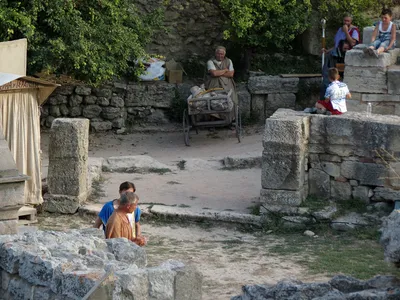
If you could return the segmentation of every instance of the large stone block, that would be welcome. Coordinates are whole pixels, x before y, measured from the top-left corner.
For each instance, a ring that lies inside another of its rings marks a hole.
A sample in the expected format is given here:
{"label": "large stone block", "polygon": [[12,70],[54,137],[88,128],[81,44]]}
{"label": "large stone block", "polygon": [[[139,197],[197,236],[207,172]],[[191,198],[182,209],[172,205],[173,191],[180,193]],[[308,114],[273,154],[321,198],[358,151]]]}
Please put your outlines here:
{"label": "large stone block", "polygon": [[76,196],[63,195],[45,194],[43,198],[44,198],[43,208],[46,211],[54,213],[73,214],[77,212],[78,208],[86,201],[87,195],[86,193]]}
{"label": "large stone block", "polygon": [[[19,263],[20,257],[22,253],[22,250],[20,246],[16,244],[12,244],[13,240],[11,237],[10,239],[5,241],[3,239],[0,244],[0,267],[8,273],[13,274],[17,274],[19,269]],[[14,222],[15,226],[17,226],[17,222],[16,220],[14,221],[5,221],[8,222]],[[14,234],[16,233],[11,233]]]}
{"label": "large stone block", "polygon": [[362,101],[365,102],[399,102],[400,100],[400,95],[381,94],[362,94]]}
{"label": "large stone block", "polygon": [[[356,48],[346,52],[345,60],[346,70],[348,66],[361,67],[378,67],[382,68],[390,66],[395,64],[398,56],[400,52],[400,49],[388,50],[390,51],[380,54],[378,58],[364,54],[362,49]],[[346,74],[345,78],[348,76]],[[360,48],[363,46],[359,46]]]}
{"label": "large stone block", "polygon": [[117,289],[116,293],[116,296],[122,297],[126,295],[130,295],[134,299],[143,300],[147,300],[149,295],[149,285],[148,274],[146,270],[138,270],[140,269],[130,267],[130,268],[116,272],[116,275],[119,279],[116,284]]}
{"label": "large stone block", "polygon": [[[367,109],[367,103],[364,103],[359,100],[346,100],[346,104],[348,112],[355,112],[366,113]],[[385,94],[380,94],[383,95]]]}
{"label": "large stone block", "polygon": [[202,300],[202,288],[203,276],[195,267],[191,266],[186,266],[182,268],[175,269],[176,274],[174,287],[175,293],[175,300]]}
{"label": "large stone block", "polygon": [[251,95],[247,88],[247,86],[248,85],[239,83],[238,85],[237,83],[237,92],[240,110],[241,115],[243,120],[250,117],[251,107]]}
{"label": "large stone block", "polygon": [[251,97],[251,117],[257,119],[252,121],[259,121],[260,123],[264,123],[266,118],[265,115],[265,101],[267,97],[267,95],[259,94],[253,94]]}
{"label": "large stone block", "polygon": [[22,205],[16,205],[18,206],[13,206],[1,207],[0,210],[0,220],[14,220],[18,219],[18,212]]}
{"label": "large stone block", "polygon": [[353,188],[352,195],[354,199],[358,199],[363,201],[367,203],[369,203],[370,197],[370,193],[372,192],[370,188],[366,186],[356,186],[354,187]]}
{"label": "large stone block", "polygon": [[299,78],[282,78],[278,76],[255,76],[249,78],[248,87],[252,94],[261,94],[284,93],[298,93],[298,86]]}
{"label": "large stone block", "polygon": [[80,195],[87,192],[87,182],[88,160],[79,160],[67,158],[68,159],[50,159],[49,162],[47,182],[48,182],[48,190],[50,194],[54,194],[76,196]]}
{"label": "large stone block", "polygon": [[266,117],[268,117],[274,114],[277,109],[282,108],[295,109],[296,95],[292,93],[281,93],[279,94],[269,94],[266,99],[265,106],[265,111]]}
{"label": "large stone block", "polygon": [[55,120],[52,125],[51,132],[49,150],[49,159],[51,160],[61,158],[72,158],[86,160],[88,156],[89,120],[85,119],[76,119],[60,118]]}
{"label": "large stone block", "polygon": [[169,108],[172,100],[175,96],[175,84],[170,84],[166,82],[159,82],[155,83],[147,84],[145,83],[128,85],[125,100],[125,107],[146,106],[150,106],[160,108]]}
{"label": "large stone block", "polygon": [[361,185],[384,186],[385,182],[385,177],[386,179],[388,173],[386,167],[383,165],[371,163],[363,163],[355,161],[344,161],[341,165],[341,173],[345,178],[350,179],[358,180]]}
{"label": "large stone block", "polygon": [[366,67],[346,66],[345,70],[344,81],[348,86],[351,92],[369,93],[378,94],[376,93],[385,94],[388,92],[387,83],[386,68],[376,67]]}
{"label": "large stone block", "polygon": [[400,263],[400,238],[399,240],[400,232],[400,210],[394,210],[384,221],[381,231],[381,235],[380,242],[384,249],[385,260],[396,264]]}
{"label": "large stone block", "polygon": [[373,190],[374,194],[372,198],[373,201],[393,201],[400,200],[400,190],[395,190],[390,188],[382,187],[378,187]]}
{"label": "large stone block", "polygon": [[309,117],[305,116],[289,116],[285,117],[279,118],[272,117],[266,120],[265,128],[263,138],[263,143],[264,149],[270,151],[270,147],[274,144],[278,146],[280,145],[285,146],[285,145],[296,146],[289,148],[300,149],[304,149],[309,137]]}
{"label": "large stone block", "polygon": [[391,94],[399,95],[400,93],[400,67],[399,65],[389,66],[387,73],[388,81],[388,93]]}
{"label": "large stone block", "polygon": [[332,180],[331,183],[331,198],[338,200],[347,200],[351,199],[352,192],[351,187],[349,182],[341,182]]}
{"label": "large stone block", "polygon": [[144,268],[147,264],[147,256],[145,250],[134,243],[124,238],[115,238],[106,240],[109,249],[115,256],[116,260],[124,262],[131,264],[136,264],[140,268]]}
{"label": "large stone block", "polygon": [[262,185],[263,189],[298,190],[304,185],[305,169],[305,156],[298,153],[274,152],[264,151],[262,158]]}
{"label": "large stone block", "polygon": [[323,199],[327,199],[330,197],[331,189],[331,185],[330,176],[326,173],[324,171],[313,168],[309,170],[308,175],[308,179],[309,193],[310,195],[314,195],[318,197]]}
{"label": "large stone block", "polygon": [[265,189],[261,189],[260,194],[260,201],[261,205],[266,205],[268,208],[268,205],[272,205],[293,206],[299,206],[306,197],[307,196],[304,189],[298,190],[300,191],[279,190]]}
{"label": "large stone block", "polygon": [[3,183],[2,183],[0,179],[0,210],[2,208],[23,206],[25,203],[24,193],[25,183],[24,181],[17,182]]}
{"label": "large stone block", "polygon": [[34,287],[21,278],[15,277],[10,280],[10,282],[8,286],[8,291],[11,296],[11,299],[32,299],[32,295],[34,290]]}
{"label": "large stone block", "polygon": [[148,269],[149,289],[149,294],[151,299],[164,300],[174,300],[174,288],[175,272],[171,270],[164,268],[156,267]]}
{"label": "large stone block", "polygon": [[87,294],[96,283],[104,274],[104,270],[79,270],[77,271],[63,272],[61,279],[61,290],[63,295],[75,300],[81,299]]}

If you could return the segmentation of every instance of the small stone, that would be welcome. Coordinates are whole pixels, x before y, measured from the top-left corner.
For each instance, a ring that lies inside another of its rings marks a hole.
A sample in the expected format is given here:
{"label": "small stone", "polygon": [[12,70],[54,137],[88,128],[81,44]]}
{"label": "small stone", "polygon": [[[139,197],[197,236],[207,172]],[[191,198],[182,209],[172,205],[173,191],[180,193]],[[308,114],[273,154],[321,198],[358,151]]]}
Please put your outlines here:
{"label": "small stone", "polygon": [[100,97],[98,98],[97,99],[97,104],[101,106],[109,106],[109,104],[110,104],[108,99],[104,97]]}
{"label": "small stone", "polygon": [[351,180],[349,181],[351,186],[358,186],[358,184],[357,180]]}
{"label": "small stone", "polygon": [[121,97],[115,96],[114,95],[111,99],[110,104],[110,106],[117,107],[124,107],[124,101]]}
{"label": "small stone", "polygon": [[75,93],[79,95],[86,96],[90,95],[91,93],[91,89],[90,87],[82,86],[77,86],[75,89]]}
{"label": "small stone", "polygon": [[303,234],[306,236],[312,237],[315,236],[315,233],[309,230],[306,230]]}
{"label": "small stone", "polygon": [[118,134],[124,134],[126,132],[126,128],[125,127],[120,129],[119,129],[115,132]]}

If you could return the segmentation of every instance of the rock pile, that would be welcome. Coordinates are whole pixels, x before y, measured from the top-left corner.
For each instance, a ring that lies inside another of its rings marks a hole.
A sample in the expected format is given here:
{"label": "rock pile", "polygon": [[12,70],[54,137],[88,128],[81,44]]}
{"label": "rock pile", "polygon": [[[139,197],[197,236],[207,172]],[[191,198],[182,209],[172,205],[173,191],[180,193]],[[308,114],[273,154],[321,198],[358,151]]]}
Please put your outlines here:
{"label": "rock pile", "polygon": [[284,280],[279,282],[275,285],[255,285],[251,286],[247,285],[242,287],[243,295],[232,297],[231,300],[292,300],[299,299],[306,300],[310,299],[317,300],[359,300],[382,299],[400,299],[400,280],[393,276],[378,276],[366,281],[359,280],[352,277],[341,275],[333,277],[328,283],[303,283],[299,281]]}
{"label": "rock pile", "polygon": [[31,232],[19,235],[8,235],[0,237],[1,294],[0,299],[28,299],[32,300],[53,299],[82,299],[108,271],[110,274],[96,290],[91,299],[186,299],[201,299],[202,277],[198,271],[177,261],[168,261],[157,267],[146,268],[147,262],[147,257],[144,249],[123,238],[117,239],[105,240],[103,230],[93,229],[75,230],[67,232],[41,231]]}

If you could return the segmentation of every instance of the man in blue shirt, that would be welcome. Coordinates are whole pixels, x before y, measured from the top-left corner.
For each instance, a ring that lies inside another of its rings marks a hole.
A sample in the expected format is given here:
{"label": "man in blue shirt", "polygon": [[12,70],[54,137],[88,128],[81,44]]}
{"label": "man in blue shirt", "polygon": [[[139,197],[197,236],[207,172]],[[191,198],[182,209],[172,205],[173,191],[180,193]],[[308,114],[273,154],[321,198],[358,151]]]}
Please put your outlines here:
{"label": "man in blue shirt", "polygon": [[[104,231],[108,220],[114,211],[114,210],[118,208],[119,204],[119,199],[114,199],[104,204],[98,216],[95,221],[94,227],[99,229],[101,225]],[[139,207],[137,207],[133,214],[127,214],[128,218],[132,226],[133,232],[135,237],[141,236],[140,219],[141,211]],[[136,190],[135,185],[131,182],[122,182],[119,188],[119,194],[121,195],[130,192],[134,193]]]}

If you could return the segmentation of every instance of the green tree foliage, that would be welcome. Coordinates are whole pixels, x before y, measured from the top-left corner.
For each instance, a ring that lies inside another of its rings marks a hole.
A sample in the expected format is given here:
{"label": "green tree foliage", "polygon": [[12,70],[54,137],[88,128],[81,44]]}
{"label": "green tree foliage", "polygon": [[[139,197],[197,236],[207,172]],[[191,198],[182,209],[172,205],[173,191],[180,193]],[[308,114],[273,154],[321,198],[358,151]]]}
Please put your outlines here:
{"label": "green tree foliage", "polygon": [[319,12],[320,16],[326,18],[330,24],[341,25],[343,18],[344,14],[349,13],[353,15],[353,23],[362,28],[366,26],[371,25],[370,17],[378,17],[381,10],[384,6],[387,7],[391,4],[392,0],[322,0],[314,0],[313,6],[315,10]]}
{"label": "green tree foliage", "polygon": [[271,47],[275,49],[279,49],[286,48],[292,40],[309,26],[309,19],[311,11],[311,5],[310,0],[221,0],[221,7],[228,13],[228,28],[223,32],[226,39],[232,40],[248,47]]}
{"label": "green tree foliage", "polygon": [[14,1],[0,0],[0,40],[4,41],[26,37],[29,45],[28,51],[29,73],[44,71],[51,73],[73,74],[76,78],[84,79],[94,83],[98,83],[128,72],[134,59],[145,55],[145,46],[151,40],[154,30],[160,27],[162,19],[162,12],[159,8],[150,14],[142,15],[134,5],[132,0],[28,0]]}

